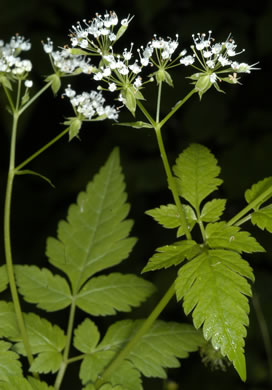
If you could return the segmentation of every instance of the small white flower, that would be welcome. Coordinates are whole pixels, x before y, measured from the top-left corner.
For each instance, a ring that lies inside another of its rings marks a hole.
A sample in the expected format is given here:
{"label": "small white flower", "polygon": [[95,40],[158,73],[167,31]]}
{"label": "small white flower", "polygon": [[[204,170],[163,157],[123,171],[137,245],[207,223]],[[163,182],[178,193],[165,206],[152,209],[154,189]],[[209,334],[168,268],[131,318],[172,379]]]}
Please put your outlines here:
{"label": "small white flower", "polygon": [[193,56],[192,55],[188,55],[180,59],[180,63],[186,66],[192,65],[193,64],[195,60]]}
{"label": "small white flower", "polygon": [[31,80],[25,80],[24,84],[26,88],[31,88],[33,85],[33,81]]}
{"label": "small white flower", "polygon": [[116,84],[114,83],[110,83],[108,88],[110,92],[114,92],[117,88]]}

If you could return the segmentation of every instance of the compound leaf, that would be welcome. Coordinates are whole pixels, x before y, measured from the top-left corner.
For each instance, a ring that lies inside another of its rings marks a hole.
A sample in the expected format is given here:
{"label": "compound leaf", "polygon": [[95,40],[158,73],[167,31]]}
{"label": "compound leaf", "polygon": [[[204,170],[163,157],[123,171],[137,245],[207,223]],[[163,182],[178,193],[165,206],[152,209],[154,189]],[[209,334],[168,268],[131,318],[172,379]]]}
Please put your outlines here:
{"label": "compound leaf", "polygon": [[250,203],[254,201],[262,194],[267,191],[269,193],[256,204],[255,209],[256,209],[263,203],[272,196],[272,177],[268,177],[264,179],[255,184],[253,184],[251,188],[245,191],[245,198],[248,203]]}
{"label": "compound leaf", "polygon": [[14,307],[13,303],[4,301],[0,301],[0,337],[12,338],[16,338],[19,334],[18,326],[17,325],[17,321],[14,309]]}
{"label": "compound leaf", "polygon": [[268,232],[272,233],[272,205],[270,205],[259,209],[252,214],[251,218],[251,222],[255,225],[257,225],[260,229],[264,230],[265,228]]}
{"label": "compound leaf", "polygon": [[265,252],[264,248],[257,242],[255,238],[251,236],[248,232],[244,231],[240,231],[240,228],[235,226],[229,226],[226,222],[222,221],[222,222],[211,223],[206,226],[206,231],[207,241],[208,245],[212,248],[225,248],[234,250],[240,252],[245,252],[249,253],[256,252]]}
{"label": "compound leaf", "polygon": [[200,219],[204,222],[215,222],[219,219],[223,212],[225,208],[226,203],[226,199],[214,199],[211,201],[207,201],[209,202],[205,203],[201,211]]}
{"label": "compound leaf", "polygon": [[244,339],[246,335],[246,327],[248,324],[248,318],[249,308],[247,296],[251,296],[251,288],[246,278],[254,279],[253,273],[251,268],[247,262],[241,258],[237,252],[220,249],[211,249],[204,252],[180,268],[176,282],[176,291],[178,300],[183,299],[183,305],[186,316],[192,311],[194,325],[197,329],[203,325],[203,333],[206,340],[211,340],[213,346],[217,351],[219,348],[223,356],[227,356],[239,374],[242,380],[246,380],[246,370],[244,354]]}
{"label": "compound leaf", "polygon": [[0,268],[0,292],[5,291],[7,287],[9,282],[8,279],[7,271],[6,269],[6,265],[2,265]]}
{"label": "compound leaf", "polygon": [[77,293],[86,280],[95,273],[118,264],[128,256],[135,242],[135,238],[127,238],[132,226],[132,221],[125,219],[129,211],[129,206],[126,202],[127,194],[124,192],[125,186],[119,160],[119,151],[115,149],[104,166],[100,171],[88,185],[86,191],[79,194],[76,204],[71,205],[68,211],[67,221],[61,221],[58,226],[58,240],[53,238],[49,238],[47,244],[47,255],[51,264],[52,264],[67,274],[72,284],[73,292]]}
{"label": "compound leaf", "polygon": [[32,303],[36,303],[39,308],[49,311],[55,311],[60,310],[68,306],[72,302],[72,298],[69,285],[65,279],[58,275],[53,275],[48,269],[44,268],[41,269],[35,266],[17,265],[15,269],[16,278],[20,292],[26,301]]}
{"label": "compound leaf", "polygon": [[154,254],[149,260],[147,264],[142,271],[143,272],[152,271],[157,270],[163,268],[169,268],[170,266],[177,265],[184,261],[186,257],[187,258],[191,258],[192,254],[198,251],[198,247],[197,243],[193,240],[184,240],[176,243],[172,245],[167,245],[156,249],[157,253]]}
{"label": "compound leaf", "polygon": [[155,291],[151,283],[134,275],[125,275],[117,273],[113,273],[109,275],[94,277],[86,283],[77,295],[76,303],[81,309],[90,314],[95,315],[111,315],[115,314],[117,310],[126,312],[130,311],[132,306],[137,306]]}
{"label": "compound leaf", "polygon": [[[130,353],[127,358],[142,374],[148,377],[155,377],[166,378],[166,373],[164,368],[179,367],[179,362],[176,358],[184,358],[188,357],[188,353],[197,350],[203,341],[202,335],[190,325],[171,322],[156,321],[145,335],[139,340],[137,344]],[[122,348],[139,328],[144,321],[139,320],[134,322],[130,320],[118,321],[110,327],[101,343],[99,344],[98,348],[118,350]]]}
{"label": "compound leaf", "polygon": [[177,177],[177,184],[180,195],[185,199],[198,211],[201,201],[218,188],[218,187],[222,182],[222,180],[216,177],[220,174],[220,168],[217,164],[217,161],[208,148],[198,144],[192,144],[180,154],[173,169],[174,172]]}
{"label": "compound leaf", "polygon": [[9,350],[12,345],[8,342],[1,340],[0,341],[0,381],[5,381],[9,382],[11,377],[18,376],[16,377],[22,376],[22,371],[21,364],[19,360],[19,356],[16,352],[12,351]]}
{"label": "compound leaf", "polygon": [[96,325],[89,319],[87,318],[75,329],[74,334],[74,338],[73,343],[75,347],[76,348],[80,351],[84,353],[89,353],[89,354],[93,352],[100,338],[100,334],[98,329]]}
{"label": "compound leaf", "polygon": [[6,382],[1,382],[0,385],[0,390],[36,390],[36,388],[33,388],[27,380],[21,375],[22,376],[16,375],[11,375],[8,379],[8,381]]}

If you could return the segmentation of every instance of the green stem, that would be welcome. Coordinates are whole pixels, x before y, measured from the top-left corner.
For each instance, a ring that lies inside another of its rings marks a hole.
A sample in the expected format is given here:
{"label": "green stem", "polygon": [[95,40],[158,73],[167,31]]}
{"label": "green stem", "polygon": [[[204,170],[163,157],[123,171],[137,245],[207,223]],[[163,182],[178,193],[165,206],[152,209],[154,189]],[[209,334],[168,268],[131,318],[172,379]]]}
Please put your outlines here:
{"label": "green stem", "polygon": [[101,385],[107,381],[107,380],[112,374],[120,365],[124,359],[128,356],[131,351],[135,346],[143,335],[150,329],[154,322],[169,302],[175,293],[175,287],[174,282],[154,309],[149,316],[128,343],[121,351],[119,354],[106,369],[101,377],[97,380],[95,384],[95,388],[98,389]]}
{"label": "green stem", "polygon": [[262,193],[257,197],[243,209],[232,218],[229,220],[228,225],[230,226],[236,224],[237,224],[237,220],[239,225],[239,220],[247,214],[251,209],[253,209],[260,204],[270,196],[272,195],[272,186],[270,186],[267,190]]}
{"label": "green stem", "polygon": [[69,131],[69,127],[68,127],[49,142],[28,158],[16,167],[15,170],[18,171],[25,166],[30,162],[33,160],[43,152],[56,142],[65,135]]}
{"label": "green stem", "polygon": [[160,123],[160,127],[162,127],[173,115],[192,95],[197,92],[195,88],[194,88],[181,100],[174,106],[170,112],[166,115],[164,119],[162,119]]}
{"label": "green stem", "polygon": [[5,85],[2,84],[2,86],[4,90],[10,105],[11,109],[14,114],[15,111],[15,107],[10,94],[8,90],[5,86]]}
{"label": "green stem", "polygon": [[63,360],[57,376],[55,381],[54,388],[55,390],[59,390],[68,364],[69,364],[68,359],[71,343],[73,333],[73,329],[75,316],[76,307],[75,300],[73,300],[70,309],[67,331],[67,336],[65,348],[63,354]]}
{"label": "green stem", "polygon": [[44,85],[44,87],[40,90],[19,110],[19,115],[21,115],[35,100],[44,92],[51,86],[52,82],[53,81],[51,81]]}
{"label": "green stem", "polygon": [[11,201],[12,197],[13,183],[15,172],[14,166],[15,162],[16,135],[19,115],[15,111],[13,118],[12,133],[11,138],[10,157],[8,177],[7,182],[5,203],[4,216],[4,242],[6,263],[9,282],[10,289],[13,302],[18,325],[22,338],[29,363],[31,365],[33,361],[33,358],[24,321],[19,298],[16,285],[14,271],[11,246],[10,227]]}
{"label": "green stem", "polygon": [[[192,239],[188,226],[185,215],[183,207],[181,203],[173,176],[171,170],[168,160],[161,134],[161,123],[156,123],[139,100],[137,100],[137,104],[150,123],[153,127],[155,131],[160,153],[168,181],[169,187],[171,191],[180,216],[181,224],[184,230],[187,239]],[[158,96],[158,101],[160,99]],[[160,92],[158,95],[160,96]]]}
{"label": "green stem", "polygon": [[161,102],[161,98],[162,86],[162,82],[160,82],[158,88],[157,104],[156,115],[156,123],[159,123],[160,108]]}
{"label": "green stem", "polygon": [[161,130],[160,125],[155,126],[155,131],[159,148],[164,167],[167,177],[169,186],[171,191],[180,216],[180,220],[185,233],[187,239],[190,240],[192,239],[191,234],[189,230],[187,221],[186,219],[184,210],[179,197],[174,178],[173,177],[170,166],[168,160],[161,134]]}

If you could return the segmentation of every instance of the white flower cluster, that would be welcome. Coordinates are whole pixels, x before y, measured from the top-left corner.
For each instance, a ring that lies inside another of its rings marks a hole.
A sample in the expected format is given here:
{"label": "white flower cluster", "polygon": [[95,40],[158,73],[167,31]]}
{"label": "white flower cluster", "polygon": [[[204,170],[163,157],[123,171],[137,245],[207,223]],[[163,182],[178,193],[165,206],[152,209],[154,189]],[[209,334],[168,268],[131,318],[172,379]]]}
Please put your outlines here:
{"label": "white flower cluster", "polygon": [[141,48],[142,52],[138,50],[140,58],[141,63],[143,66],[147,66],[151,60],[154,64],[157,60],[151,58],[155,49],[156,54],[156,58],[161,64],[161,61],[167,60],[171,60],[173,54],[177,48],[179,44],[178,41],[178,34],[176,34],[176,39],[172,41],[171,37],[166,40],[160,37],[158,39],[155,33],[154,38],[149,42],[148,43],[144,49],[143,45]]}
{"label": "white flower cluster", "polygon": [[119,114],[115,107],[110,106],[105,104],[105,99],[101,92],[93,91],[89,92],[84,92],[80,94],[76,94],[76,91],[72,89],[70,85],[66,88],[64,94],[69,98],[77,116],[79,116],[79,120],[87,120],[106,119],[106,118],[110,119],[117,120]]}
{"label": "white flower cluster", "polygon": [[58,71],[64,74],[69,74],[81,72],[86,74],[90,74],[94,68],[89,64],[90,60],[85,58],[84,56],[78,55],[72,55],[69,50],[64,48],[60,50],[54,51],[53,48],[53,43],[51,39],[47,37],[47,42],[43,44],[43,48],[45,53],[49,54],[52,64],[53,68]]}
{"label": "white flower cluster", "polygon": [[[240,54],[245,51],[244,49],[238,52],[236,52],[237,45],[230,35],[226,41],[218,43],[213,43],[216,41],[212,37],[212,31],[208,31],[208,35],[198,33],[197,36],[192,35],[194,43],[195,44],[191,47],[194,54],[185,56],[180,59],[180,63],[186,66],[191,65],[202,72],[206,72],[210,74],[210,80],[213,84],[220,78],[217,74],[228,73],[249,73],[257,68],[253,67],[257,64],[250,65],[231,60],[233,57]],[[234,83],[239,81],[233,74],[229,74],[229,78],[233,80]],[[199,69],[198,66],[194,65],[197,60],[203,69]],[[221,69],[225,67],[228,69]]]}
{"label": "white flower cluster", "polygon": [[32,69],[32,64],[30,60],[26,59],[22,59],[18,56],[22,51],[26,51],[30,50],[31,46],[30,42],[23,37],[18,35],[12,37],[9,43],[6,43],[2,40],[0,40],[0,73],[5,73],[6,75],[24,78]]}
{"label": "white flower cluster", "polygon": [[[115,12],[107,12],[103,15],[97,14],[91,21],[83,20],[82,25],[79,21],[76,26],[72,26],[71,35],[71,43],[73,47],[77,46],[83,49],[88,49],[95,52],[103,52],[103,48],[107,49],[109,44],[113,44],[122,34],[126,29],[128,25],[132,18],[128,14],[128,17],[120,21],[121,26],[120,28],[115,34],[114,29],[118,24],[118,18]],[[96,43],[91,39],[96,38]]]}

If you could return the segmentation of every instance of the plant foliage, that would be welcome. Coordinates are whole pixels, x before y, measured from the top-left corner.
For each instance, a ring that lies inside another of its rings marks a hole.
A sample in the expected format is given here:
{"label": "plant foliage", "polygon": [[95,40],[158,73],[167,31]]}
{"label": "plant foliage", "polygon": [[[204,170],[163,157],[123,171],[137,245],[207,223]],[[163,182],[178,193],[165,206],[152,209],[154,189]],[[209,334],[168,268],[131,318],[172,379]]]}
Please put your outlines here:
{"label": "plant foliage", "polygon": [[[215,158],[206,147],[196,144],[192,144],[179,156],[173,168],[180,197],[189,203],[184,209],[190,231],[198,224],[204,242],[199,243],[191,239],[179,241],[173,244],[158,248],[147,264],[143,271],[154,270],[182,264],[179,269],[175,284],[176,288],[177,300],[183,299],[184,314],[192,313],[194,326],[199,329],[202,325],[204,338],[211,341],[215,350],[220,350],[222,355],[227,357],[233,364],[242,380],[246,380],[246,368],[244,354],[244,340],[248,323],[249,306],[248,299],[251,295],[251,287],[248,280],[254,281],[254,276],[251,268],[247,261],[242,258],[242,253],[263,252],[263,248],[249,233],[220,220],[226,204],[225,199],[214,199],[203,202],[211,193],[217,190],[222,181],[218,176],[220,169]],[[179,228],[179,215],[176,208],[168,205],[152,210],[148,212],[156,221],[168,228]],[[253,200],[267,187],[271,186],[271,178],[266,180],[246,193],[246,198],[248,202]],[[269,213],[266,209],[266,220],[258,223],[269,229]],[[256,224],[257,218],[262,218],[254,213],[251,221]],[[189,215],[194,217],[194,225]]]}

